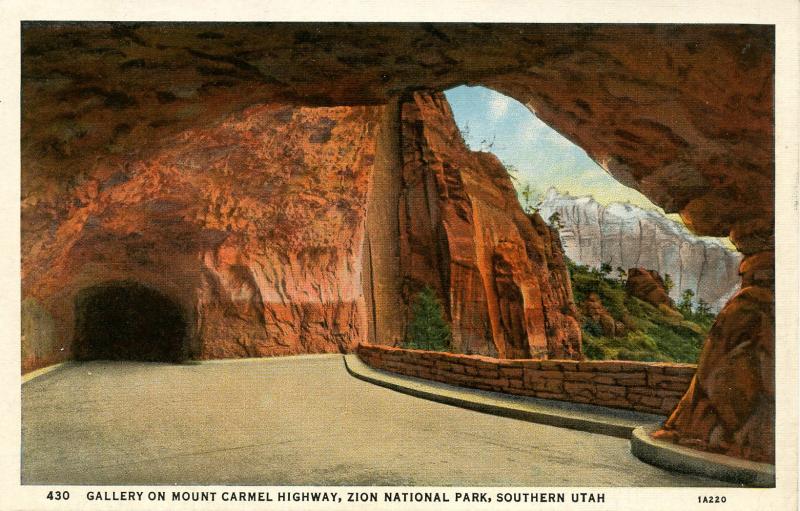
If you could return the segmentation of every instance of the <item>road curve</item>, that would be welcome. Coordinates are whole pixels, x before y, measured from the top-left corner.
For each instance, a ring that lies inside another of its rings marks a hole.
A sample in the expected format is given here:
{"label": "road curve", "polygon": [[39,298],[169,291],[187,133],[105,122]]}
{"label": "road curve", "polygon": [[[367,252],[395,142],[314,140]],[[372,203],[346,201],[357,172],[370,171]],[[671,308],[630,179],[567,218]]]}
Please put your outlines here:
{"label": "road curve", "polygon": [[126,362],[89,362],[68,366],[26,383],[22,390],[22,484],[175,484],[519,486],[724,486],[718,481],[668,472],[640,462],[630,454],[628,440],[494,416],[408,396],[355,379],[346,372],[340,355],[321,355],[181,365]]}

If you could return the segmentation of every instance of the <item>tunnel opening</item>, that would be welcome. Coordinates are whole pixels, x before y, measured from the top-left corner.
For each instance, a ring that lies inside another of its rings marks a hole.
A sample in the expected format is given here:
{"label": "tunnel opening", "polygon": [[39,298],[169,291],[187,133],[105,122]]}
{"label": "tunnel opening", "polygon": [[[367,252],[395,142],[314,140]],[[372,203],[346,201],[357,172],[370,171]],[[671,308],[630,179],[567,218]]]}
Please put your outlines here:
{"label": "tunnel opening", "polygon": [[75,357],[80,360],[129,360],[155,362],[177,362],[186,358],[186,344],[188,325],[181,307],[175,301],[158,291],[138,283],[129,281],[116,281],[83,289],[75,299]]}

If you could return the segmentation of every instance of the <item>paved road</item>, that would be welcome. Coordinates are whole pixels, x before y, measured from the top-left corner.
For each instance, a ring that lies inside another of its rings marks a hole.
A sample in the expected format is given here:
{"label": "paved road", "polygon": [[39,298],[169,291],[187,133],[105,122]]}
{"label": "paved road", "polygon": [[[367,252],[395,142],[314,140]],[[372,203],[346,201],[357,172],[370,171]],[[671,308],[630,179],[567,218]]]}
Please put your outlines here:
{"label": "paved road", "polygon": [[153,364],[128,362],[90,362],[65,368],[23,385],[23,483],[102,484],[174,484],[349,485],[625,486],[723,486],[717,481],[666,472],[638,461],[630,454],[627,440],[496,417],[415,398],[358,380],[348,375],[338,354],[188,365]]}

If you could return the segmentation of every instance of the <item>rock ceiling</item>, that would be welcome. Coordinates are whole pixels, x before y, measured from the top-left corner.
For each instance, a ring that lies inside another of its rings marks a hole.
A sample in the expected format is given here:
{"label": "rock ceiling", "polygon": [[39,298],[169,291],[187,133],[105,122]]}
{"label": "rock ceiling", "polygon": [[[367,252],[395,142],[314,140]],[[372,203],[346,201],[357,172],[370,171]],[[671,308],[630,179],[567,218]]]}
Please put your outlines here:
{"label": "rock ceiling", "polygon": [[310,105],[379,104],[416,89],[444,89],[460,84],[482,84],[522,101],[545,121],[581,147],[623,183],[638,189],[669,212],[679,212],[697,234],[731,237],[742,252],[753,253],[772,248],[774,165],[773,120],[774,31],[770,26],[693,25],[343,24],[277,23],[28,23],[23,25],[22,90],[23,198],[77,180],[101,160],[142,158],[188,128],[213,124],[253,103],[282,102]]}

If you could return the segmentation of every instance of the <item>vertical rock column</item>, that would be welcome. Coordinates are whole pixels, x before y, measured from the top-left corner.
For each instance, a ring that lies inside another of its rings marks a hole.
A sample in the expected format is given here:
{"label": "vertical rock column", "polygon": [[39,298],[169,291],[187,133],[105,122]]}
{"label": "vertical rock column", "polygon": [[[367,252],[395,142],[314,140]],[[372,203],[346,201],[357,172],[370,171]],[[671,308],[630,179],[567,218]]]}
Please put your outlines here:
{"label": "vertical rock column", "polygon": [[402,281],[400,266],[399,227],[398,208],[402,186],[402,161],[400,155],[400,102],[395,100],[385,106],[377,137],[373,170],[368,195],[366,217],[366,228],[362,260],[362,280],[367,311],[368,339],[371,344],[398,345],[404,337],[405,319],[405,304],[400,293]]}
{"label": "vertical rock column", "polygon": [[475,211],[464,181],[464,166],[475,162],[461,139],[445,98],[440,94],[416,93],[401,105],[401,119],[402,189],[399,203],[401,264],[403,275],[403,296],[408,304],[425,285],[434,289],[443,300],[452,328],[454,351],[506,357],[503,345],[492,334],[492,321],[498,317],[491,314],[493,296],[487,296],[486,288],[489,284],[480,268],[480,245],[474,222]]}
{"label": "vertical rock column", "polygon": [[774,426],[775,420],[774,251],[770,250],[747,255],[741,264],[742,288],[723,308],[710,332],[700,359],[697,373],[687,392],[662,428],[653,436],[697,448],[762,462],[774,462],[775,450]]}
{"label": "vertical rock column", "polygon": [[418,92],[387,108],[377,148],[367,210],[367,235],[364,252],[364,293],[369,310],[369,339],[378,344],[399,344],[413,297],[427,285],[441,297],[453,334],[452,351],[510,358],[550,357],[555,358],[580,358],[580,331],[559,240],[538,216],[529,217],[523,212],[506,169],[492,153],[471,152],[464,143],[443,93]]}

